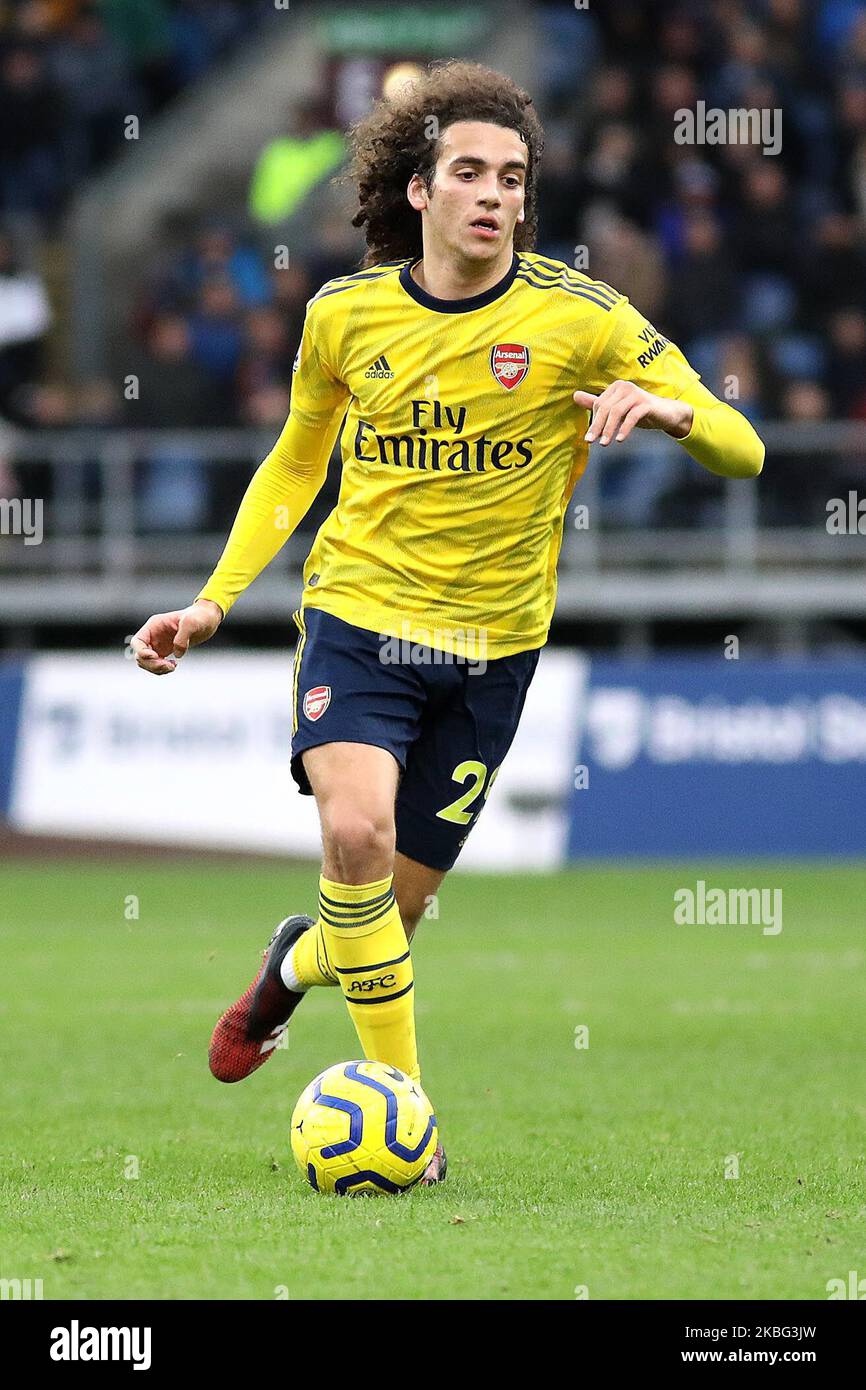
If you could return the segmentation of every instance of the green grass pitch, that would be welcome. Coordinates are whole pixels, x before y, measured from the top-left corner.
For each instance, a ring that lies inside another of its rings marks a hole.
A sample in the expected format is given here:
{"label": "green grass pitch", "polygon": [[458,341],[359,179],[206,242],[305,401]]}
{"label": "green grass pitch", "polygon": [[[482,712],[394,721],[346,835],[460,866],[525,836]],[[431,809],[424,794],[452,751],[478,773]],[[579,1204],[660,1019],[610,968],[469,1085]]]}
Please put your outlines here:
{"label": "green grass pitch", "polygon": [[[582,1285],[591,1299],[825,1299],[827,1280],[866,1272],[866,1050],[863,1046],[866,957],[862,933],[866,867],[759,864],[581,868],[553,875],[452,876],[441,892],[438,920],[423,922],[416,940],[417,1009],[424,1082],[437,1110],[451,1165],[446,1185],[389,1199],[328,1200],[307,1189],[291,1158],[287,1126],[296,1095],[316,1072],[359,1051],[345,1009],[335,992],[316,990],[294,1018],[288,1046],[247,1082],[224,1088],[207,1073],[206,1048],[213,1021],[248,981],[275,921],[314,902],[316,868],[150,857],[123,862],[4,863],[0,868],[5,983],[0,1276],[43,1280],[44,1298],[573,1299]],[[775,938],[754,927],[674,926],[673,892],[702,878],[715,885],[782,887],[785,927]],[[588,1048],[574,1046],[579,1025],[588,1027]]]}

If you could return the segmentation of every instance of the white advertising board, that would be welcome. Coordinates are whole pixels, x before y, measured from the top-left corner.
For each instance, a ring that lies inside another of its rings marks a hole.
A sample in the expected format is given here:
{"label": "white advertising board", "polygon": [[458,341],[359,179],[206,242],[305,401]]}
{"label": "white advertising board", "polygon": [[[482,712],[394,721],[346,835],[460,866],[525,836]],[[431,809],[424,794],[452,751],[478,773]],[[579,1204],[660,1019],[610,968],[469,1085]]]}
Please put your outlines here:
{"label": "white advertising board", "polygon": [[[16,828],[36,833],[319,856],[320,836],[314,801],[298,794],[289,769],[292,657],[192,652],[169,677],[153,678],[120,657],[73,655],[36,657],[27,666],[10,815]],[[547,650],[542,655],[515,742],[459,862],[462,867],[543,868],[562,862],[566,839],[567,800],[573,769],[574,728],[586,685],[586,664],[573,652]]]}

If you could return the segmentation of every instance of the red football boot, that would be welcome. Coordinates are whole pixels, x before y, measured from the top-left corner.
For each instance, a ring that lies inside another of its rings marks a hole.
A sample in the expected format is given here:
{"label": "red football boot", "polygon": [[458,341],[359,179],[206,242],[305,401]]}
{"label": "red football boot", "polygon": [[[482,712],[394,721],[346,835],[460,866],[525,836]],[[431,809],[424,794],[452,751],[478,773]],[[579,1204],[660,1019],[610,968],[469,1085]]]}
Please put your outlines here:
{"label": "red football boot", "polygon": [[299,915],[285,919],[276,929],[263,955],[262,965],[248,989],[222,1016],[214,1029],[209,1046],[209,1067],[215,1078],[227,1084],[242,1080],[263,1065],[271,1056],[304,994],[287,988],[281,979],[280,968],[288,951],[305,931],[315,924],[309,916]]}

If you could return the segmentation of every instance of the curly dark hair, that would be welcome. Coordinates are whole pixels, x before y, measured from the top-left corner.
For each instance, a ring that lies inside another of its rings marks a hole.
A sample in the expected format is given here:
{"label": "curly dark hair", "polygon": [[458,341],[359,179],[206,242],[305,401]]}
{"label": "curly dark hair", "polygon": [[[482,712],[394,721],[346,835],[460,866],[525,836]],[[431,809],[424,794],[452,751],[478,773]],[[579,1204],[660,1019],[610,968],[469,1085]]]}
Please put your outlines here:
{"label": "curly dark hair", "polygon": [[[544,131],[530,96],[508,77],[471,61],[453,60],[433,64],[390,99],[380,98],[369,114],[349,130],[353,158],[343,178],[355,184],[360,205],[351,225],[364,228],[367,245],[364,267],[406,258],[418,258],[422,253],[421,218],[406,199],[408,181],[417,173],[431,189],[442,131],[456,122],[467,120],[486,121],[517,131],[527,146],[528,160],[525,189],[525,220],[516,226],[514,243],[517,250],[533,250],[537,231],[537,184]],[[431,117],[436,119],[437,138],[430,138]]]}

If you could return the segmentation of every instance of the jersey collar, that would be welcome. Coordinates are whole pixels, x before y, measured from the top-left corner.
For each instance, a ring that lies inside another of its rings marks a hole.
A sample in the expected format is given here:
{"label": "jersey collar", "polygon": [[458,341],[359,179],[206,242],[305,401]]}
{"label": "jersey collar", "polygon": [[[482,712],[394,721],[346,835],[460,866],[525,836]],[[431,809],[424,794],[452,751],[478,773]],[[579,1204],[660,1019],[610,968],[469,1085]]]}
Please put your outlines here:
{"label": "jersey collar", "polygon": [[420,305],[432,311],[443,313],[464,313],[481,308],[493,302],[504,294],[513,283],[519,267],[519,258],[515,251],[510,268],[502,279],[487,290],[477,295],[466,298],[454,299],[446,299],[434,297],[421,288],[412,277],[411,272],[412,265],[418,262],[407,262],[402,268],[399,278],[402,288]]}

